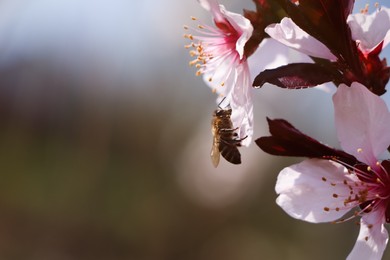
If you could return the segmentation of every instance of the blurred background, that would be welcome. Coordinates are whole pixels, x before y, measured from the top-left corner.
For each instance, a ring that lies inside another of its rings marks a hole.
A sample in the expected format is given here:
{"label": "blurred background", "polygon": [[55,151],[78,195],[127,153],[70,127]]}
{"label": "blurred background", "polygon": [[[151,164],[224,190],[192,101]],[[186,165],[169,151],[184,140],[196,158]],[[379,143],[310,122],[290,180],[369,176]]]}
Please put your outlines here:
{"label": "blurred background", "polygon": [[[210,126],[211,114],[216,107],[214,95],[188,64],[191,59],[183,46],[188,43],[183,37],[183,24],[190,23],[190,16],[196,16],[206,23],[211,23],[210,15],[194,0],[142,1],[114,0],[0,0],[0,259],[25,260],[133,259],[142,260],[167,259],[211,260],[294,259],[344,259],[352,248],[358,233],[358,228],[353,221],[342,224],[311,224],[292,219],[275,204],[274,187],[278,171],[300,159],[274,157],[264,153],[254,145],[241,149],[243,164],[236,167],[223,160],[215,170],[210,161],[211,138]],[[333,125],[331,95],[316,89],[289,91],[267,86],[254,92],[255,110],[255,138],[268,134],[266,117],[287,119],[302,131],[331,145],[338,146]],[[255,9],[251,1],[221,1],[230,10],[241,13],[243,8]],[[356,0],[357,11],[368,3]]]}

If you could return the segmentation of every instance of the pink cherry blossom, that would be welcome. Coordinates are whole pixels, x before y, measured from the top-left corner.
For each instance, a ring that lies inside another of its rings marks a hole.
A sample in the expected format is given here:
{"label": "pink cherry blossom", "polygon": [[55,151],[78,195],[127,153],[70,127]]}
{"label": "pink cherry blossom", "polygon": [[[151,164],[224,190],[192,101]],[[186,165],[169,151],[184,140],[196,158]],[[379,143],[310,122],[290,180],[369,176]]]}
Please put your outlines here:
{"label": "pink cherry blossom", "polygon": [[349,15],[347,21],[351,29],[352,34],[352,38],[357,42],[358,46],[362,53],[366,55],[374,50],[377,46],[383,42],[382,49],[387,45],[390,40],[390,9],[382,7],[371,14],[361,13],[353,14]]}
{"label": "pink cherry blossom", "polygon": [[[275,190],[278,194],[277,203],[292,217],[314,223],[329,222],[340,223],[361,215],[360,232],[354,247],[347,259],[381,259],[388,241],[388,233],[383,224],[390,222],[390,160],[378,161],[379,157],[390,144],[390,114],[383,100],[370,92],[367,88],[359,83],[353,83],[350,87],[341,84],[333,98],[335,113],[337,134],[343,149],[357,158],[359,162],[355,165],[350,165],[336,156],[328,159],[321,158],[315,159],[309,159],[284,169],[279,174]],[[352,209],[356,209],[350,216],[342,217]]]}
{"label": "pink cherry blossom", "polygon": [[242,144],[248,146],[251,142],[253,131],[253,106],[251,94],[252,89],[249,68],[247,62],[247,58],[244,54],[244,46],[251,36],[253,31],[250,21],[241,15],[227,11],[223,5],[219,5],[216,0],[198,0],[202,7],[211,12],[215,23],[215,27],[202,24],[198,25],[196,29],[192,29],[199,35],[187,34],[184,36],[194,41],[186,47],[195,49],[189,53],[197,58],[189,63],[198,69],[197,75],[202,75],[206,83],[212,90],[218,94],[217,102],[221,108],[231,107],[232,111],[232,121],[234,128],[238,128],[238,138],[243,139]]}

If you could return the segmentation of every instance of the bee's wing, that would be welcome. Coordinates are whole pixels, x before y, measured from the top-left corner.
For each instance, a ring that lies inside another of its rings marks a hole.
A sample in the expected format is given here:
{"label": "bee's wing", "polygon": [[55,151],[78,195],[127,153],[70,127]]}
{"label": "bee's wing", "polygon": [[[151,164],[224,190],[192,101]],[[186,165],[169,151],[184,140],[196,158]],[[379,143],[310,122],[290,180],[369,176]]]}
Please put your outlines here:
{"label": "bee's wing", "polygon": [[216,167],[217,167],[219,163],[220,159],[220,153],[219,148],[218,141],[214,136],[212,147],[210,157],[211,155],[211,160],[215,168]]}

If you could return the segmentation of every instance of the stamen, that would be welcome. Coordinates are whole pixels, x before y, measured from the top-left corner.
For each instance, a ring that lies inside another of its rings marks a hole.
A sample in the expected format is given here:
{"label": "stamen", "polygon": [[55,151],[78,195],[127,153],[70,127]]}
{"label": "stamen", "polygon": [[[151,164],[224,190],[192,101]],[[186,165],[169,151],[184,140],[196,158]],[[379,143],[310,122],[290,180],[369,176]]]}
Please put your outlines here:
{"label": "stamen", "polygon": [[364,8],[359,11],[363,14],[367,14],[369,10],[369,4],[366,4]]}

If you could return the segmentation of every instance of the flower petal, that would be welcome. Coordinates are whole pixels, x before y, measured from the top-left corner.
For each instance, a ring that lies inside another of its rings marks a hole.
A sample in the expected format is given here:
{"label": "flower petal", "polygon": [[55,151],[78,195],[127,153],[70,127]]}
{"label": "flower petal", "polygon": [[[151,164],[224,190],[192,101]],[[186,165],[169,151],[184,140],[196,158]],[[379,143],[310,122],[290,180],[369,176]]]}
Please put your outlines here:
{"label": "flower petal", "polygon": [[220,11],[224,17],[240,36],[238,40],[236,42],[236,50],[238,53],[240,57],[240,59],[243,59],[244,51],[244,47],[246,43],[252,35],[253,30],[253,26],[251,24],[249,20],[240,14],[235,13],[227,11],[223,5],[220,5]]}
{"label": "flower petal", "polygon": [[375,211],[363,216],[360,223],[360,230],[359,235],[353,249],[346,260],[364,259],[368,259],[372,260],[376,259],[380,260],[386,247],[388,240],[388,233],[384,226],[384,213],[380,211]]}
{"label": "flower petal", "polygon": [[333,98],[335,113],[335,121],[338,138],[343,149],[347,152],[353,155],[360,161],[372,166],[375,166],[378,156],[383,153],[390,143],[390,114],[384,101],[379,97],[369,91],[366,87],[359,83],[355,82],[349,87],[341,83]]}
{"label": "flower petal", "polygon": [[243,62],[237,69],[237,77],[236,84],[232,91],[231,96],[230,105],[232,109],[232,114],[231,118],[234,128],[238,128],[238,138],[244,140],[240,143],[245,146],[249,146],[251,142],[253,134],[253,104],[251,95],[252,89],[250,79],[249,70],[247,62]]}
{"label": "flower petal", "polygon": [[319,41],[304,31],[294,23],[292,19],[288,18],[283,18],[280,23],[276,24],[272,24],[265,28],[265,32],[271,36],[274,39],[292,48],[297,50],[310,56],[326,59],[333,61],[337,60],[337,59],[324,44]]}
{"label": "flower petal", "polygon": [[[359,47],[365,54],[369,53],[377,47],[386,37],[390,29],[390,9],[382,7],[380,10],[373,13],[369,15],[360,13],[349,15],[347,21],[351,29],[352,34],[352,38],[359,43]],[[387,44],[388,42],[384,42]]]}
{"label": "flower petal", "polygon": [[344,167],[331,161],[318,159],[310,159],[286,168],[281,171],[278,177],[275,189],[279,195],[276,201],[278,205],[284,209],[289,215],[295,218],[315,223],[332,221],[341,217],[350,210],[350,207],[344,207],[344,199],[349,196],[350,189],[344,184],[345,180],[348,183],[358,181],[354,175],[346,175]]}
{"label": "flower petal", "polygon": [[[248,58],[248,62],[251,76],[251,81],[253,82],[255,76],[261,72],[267,69],[271,69],[275,68],[292,63],[302,62],[309,63],[313,63],[313,61],[310,57],[287,46],[271,38],[265,38],[260,44],[256,51]],[[271,53],[274,55],[263,55],[266,53]]]}

